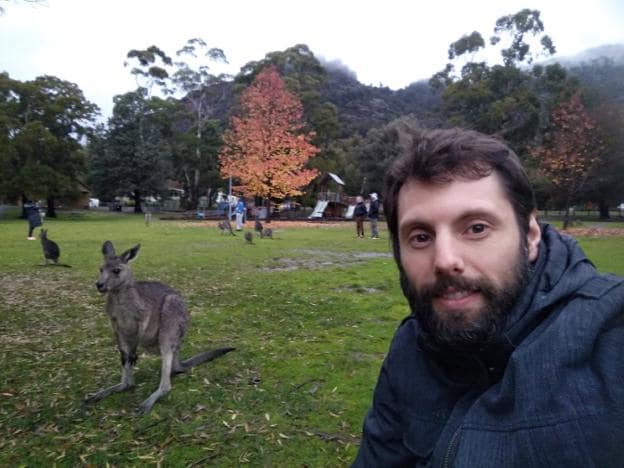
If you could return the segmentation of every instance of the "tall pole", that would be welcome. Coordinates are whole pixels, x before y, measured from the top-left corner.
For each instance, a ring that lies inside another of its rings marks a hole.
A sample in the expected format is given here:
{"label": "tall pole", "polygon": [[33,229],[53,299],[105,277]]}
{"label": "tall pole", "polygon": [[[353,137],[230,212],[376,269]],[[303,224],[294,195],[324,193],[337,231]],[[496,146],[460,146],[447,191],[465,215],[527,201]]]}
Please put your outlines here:
{"label": "tall pole", "polygon": [[228,207],[228,221],[231,221],[232,213],[231,201],[232,193],[232,178],[230,175],[229,179],[229,183],[228,200],[227,199]]}

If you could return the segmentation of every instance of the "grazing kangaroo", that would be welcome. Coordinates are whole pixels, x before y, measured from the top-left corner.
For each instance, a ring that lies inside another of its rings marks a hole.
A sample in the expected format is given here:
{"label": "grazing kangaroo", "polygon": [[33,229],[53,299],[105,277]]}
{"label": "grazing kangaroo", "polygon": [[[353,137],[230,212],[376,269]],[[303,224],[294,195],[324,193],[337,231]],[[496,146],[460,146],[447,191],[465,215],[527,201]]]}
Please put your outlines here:
{"label": "grazing kangaroo", "polygon": [[149,412],[156,401],[171,390],[171,375],[184,372],[196,365],[209,361],[235,349],[230,347],[206,351],[180,362],[178,353],[188,326],[189,314],[183,298],[170,287],[160,282],[134,281],[128,263],[137,257],[140,244],[117,256],[112,242],[105,241],[102,248],[104,259],[96,285],[99,292],[107,294],[105,310],[109,317],[121,355],[122,371],[122,378],[120,383],[86,396],[85,402],[96,402],[116,392],[124,391],[134,386],[133,367],[137,360],[137,349],[140,344],[146,351],[161,355],[161,365],[160,386],[138,407],[137,412],[143,414]]}
{"label": "grazing kangaroo", "polygon": [[227,219],[223,221],[218,223],[218,227],[221,233],[229,232],[232,236],[236,236],[235,235],[232,229],[231,223]]}
{"label": "grazing kangaroo", "polygon": [[47,235],[48,229],[41,229],[39,236],[42,245],[44,258],[46,267],[51,260],[55,266],[59,266],[68,267],[72,267],[69,265],[57,263],[60,256],[60,249],[57,243],[48,238]]}
{"label": "grazing kangaroo", "polygon": [[244,237],[247,243],[249,244],[253,244],[253,236],[252,232],[248,231],[246,233],[245,231]]}
{"label": "grazing kangaroo", "polygon": [[273,232],[271,228],[264,228],[264,229],[261,236],[264,238],[265,237],[273,239]]}
{"label": "grazing kangaroo", "polygon": [[259,220],[257,216],[256,216],[254,225],[254,229],[261,237],[262,235],[263,230],[263,226],[262,224]]}

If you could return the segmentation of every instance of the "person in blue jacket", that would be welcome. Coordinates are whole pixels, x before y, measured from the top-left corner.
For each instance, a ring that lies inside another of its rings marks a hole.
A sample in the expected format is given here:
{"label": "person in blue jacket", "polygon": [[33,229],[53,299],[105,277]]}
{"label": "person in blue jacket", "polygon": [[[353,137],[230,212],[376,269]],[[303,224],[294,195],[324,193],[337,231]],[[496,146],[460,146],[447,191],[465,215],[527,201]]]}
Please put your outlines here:
{"label": "person in blue jacket", "polygon": [[27,198],[23,206],[23,210],[25,215],[28,222],[29,229],[28,230],[28,240],[35,240],[34,233],[34,229],[42,225],[42,220],[38,204]]}
{"label": "person in blue jacket", "polygon": [[235,208],[236,224],[236,230],[238,231],[242,230],[245,219],[246,204],[242,195],[238,200],[237,204]]}
{"label": "person in blue jacket", "polygon": [[425,131],[412,128],[405,131],[402,141],[411,141],[386,174],[384,208],[402,289],[412,312],[398,327],[381,368],[370,409],[364,420],[363,435],[354,467],[430,466],[435,467],[624,467],[624,279],[616,276],[598,273],[574,239],[538,221],[533,192],[518,157],[501,141],[475,132],[457,129]]}

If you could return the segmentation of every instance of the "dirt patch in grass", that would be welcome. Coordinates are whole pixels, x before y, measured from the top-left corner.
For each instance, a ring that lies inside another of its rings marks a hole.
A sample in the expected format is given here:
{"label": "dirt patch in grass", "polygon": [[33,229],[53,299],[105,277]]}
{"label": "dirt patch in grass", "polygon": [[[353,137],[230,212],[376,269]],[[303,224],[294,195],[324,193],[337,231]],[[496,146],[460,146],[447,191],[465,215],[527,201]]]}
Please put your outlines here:
{"label": "dirt patch in grass", "polygon": [[297,249],[292,251],[296,256],[290,257],[275,258],[270,265],[259,269],[262,271],[290,271],[302,269],[313,269],[328,268],[339,265],[350,265],[376,258],[391,258],[391,253],[365,252],[359,252],[349,253],[304,249]]}
{"label": "dirt patch in grass", "polygon": [[561,231],[575,237],[624,237],[624,229],[620,228],[609,228],[594,227],[590,228],[569,228],[565,231]]}
{"label": "dirt patch in grass", "polygon": [[[312,221],[300,220],[296,221],[274,220],[270,223],[262,222],[264,227],[269,227],[274,230],[288,228],[304,228],[325,229],[338,227],[348,225],[350,221]],[[194,227],[217,228],[219,220],[209,220],[205,221],[177,221],[173,222],[174,225],[182,227]],[[249,230],[254,228],[253,220],[248,220],[245,224],[245,229]],[[234,228],[234,224],[232,221],[232,225]]]}

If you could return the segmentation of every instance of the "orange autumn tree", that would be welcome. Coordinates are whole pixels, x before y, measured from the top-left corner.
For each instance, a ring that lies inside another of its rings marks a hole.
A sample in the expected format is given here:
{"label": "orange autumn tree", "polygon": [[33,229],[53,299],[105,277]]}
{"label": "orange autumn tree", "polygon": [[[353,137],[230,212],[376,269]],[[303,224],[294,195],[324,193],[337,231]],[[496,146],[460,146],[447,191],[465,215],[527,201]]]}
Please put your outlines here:
{"label": "orange autumn tree", "polygon": [[600,159],[605,147],[597,132],[597,126],[586,110],[578,92],[567,101],[562,103],[554,108],[551,114],[552,122],[551,129],[544,137],[544,145],[532,148],[531,155],[537,159],[539,173],[547,178],[553,185],[565,204],[566,212],[564,220],[563,229],[567,229],[570,222],[570,214],[569,209],[576,200],[579,193],[584,187]]}
{"label": "orange autumn tree", "polygon": [[310,141],[315,133],[304,133],[303,106],[298,98],[286,89],[283,81],[273,65],[262,70],[251,85],[241,95],[241,113],[231,118],[230,129],[224,132],[224,147],[219,156],[222,178],[232,177],[239,182],[235,188],[247,196],[259,196],[269,201],[269,214],[271,200],[280,200],[289,196],[300,195],[302,190],[317,174],[317,170],[304,167],[309,159],[319,151]]}

